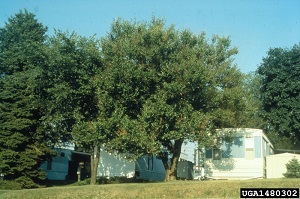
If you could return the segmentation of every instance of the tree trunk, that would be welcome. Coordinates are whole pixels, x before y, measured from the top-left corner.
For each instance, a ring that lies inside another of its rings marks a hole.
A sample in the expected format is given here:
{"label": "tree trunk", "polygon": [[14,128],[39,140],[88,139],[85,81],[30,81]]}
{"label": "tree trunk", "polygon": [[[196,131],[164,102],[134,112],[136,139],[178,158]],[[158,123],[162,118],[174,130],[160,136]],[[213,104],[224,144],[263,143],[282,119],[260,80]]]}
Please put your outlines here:
{"label": "tree trunk", "polygon": [[101,144],[96,145],[98,146],[91,146],[91,179],[90,183],[91,185],[95,185],[96,184],[97,176],[97,170],[99,162],[100,154]]}
{"label": "tree trunk", "polygon": [[174,144],[174,148],[172,152],[173,155],[172,156],[170,164],[168,164],[168,157],[165,157],[162,159],[165,167],[166,173],[165,181],[175,180],[177,176],[177,165],[180,157],[183,140],[176,140]]}

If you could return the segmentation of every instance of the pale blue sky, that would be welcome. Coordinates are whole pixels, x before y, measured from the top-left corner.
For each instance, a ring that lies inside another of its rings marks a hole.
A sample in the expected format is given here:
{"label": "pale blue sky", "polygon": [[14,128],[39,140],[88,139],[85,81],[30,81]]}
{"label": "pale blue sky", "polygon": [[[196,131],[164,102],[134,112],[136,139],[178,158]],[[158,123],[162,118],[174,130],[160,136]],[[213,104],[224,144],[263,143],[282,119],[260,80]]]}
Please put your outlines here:
{"label": "pale blue sky", "polygon": [[204,30],[209,38],[214,34],[222,36],[230,36],[233,45],[239,48],[239,53],[235,58],[235,62],[240,70],[245,73],[256,70],[269,48],[278,47],[291,47],[295,44],[300,44],[300,0],[222,0],[125,0],[0,0],[0,27],[3,27],[8,18],[16,13],[21,9],[25,8],[31,12],[35,13],[39,21],[49,28],[49,35],[53,34],[54,28],[66,31],[74,31],[83,36],[91,36],[95,34],[99,37],[105,36],[108,31],[113,20],[121,17],[126,20],[149,21],[152,16],[165,19],[168,25],[174,24],[177,29],[181,30],[185,28],[190,30],[197,35]]}

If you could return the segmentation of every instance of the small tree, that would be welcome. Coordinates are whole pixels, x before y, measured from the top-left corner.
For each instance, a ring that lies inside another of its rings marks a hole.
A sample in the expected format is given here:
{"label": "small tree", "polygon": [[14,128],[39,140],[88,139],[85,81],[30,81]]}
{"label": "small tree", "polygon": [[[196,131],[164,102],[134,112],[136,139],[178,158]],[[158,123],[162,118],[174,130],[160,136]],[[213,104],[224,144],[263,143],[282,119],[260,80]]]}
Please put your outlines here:
{"label": "small tree", "polygon": [[286,164],[287,172],[283,174],[285,177],[290,178],[300,178],[300,161],[294,157],[293,159],[292,159]]}

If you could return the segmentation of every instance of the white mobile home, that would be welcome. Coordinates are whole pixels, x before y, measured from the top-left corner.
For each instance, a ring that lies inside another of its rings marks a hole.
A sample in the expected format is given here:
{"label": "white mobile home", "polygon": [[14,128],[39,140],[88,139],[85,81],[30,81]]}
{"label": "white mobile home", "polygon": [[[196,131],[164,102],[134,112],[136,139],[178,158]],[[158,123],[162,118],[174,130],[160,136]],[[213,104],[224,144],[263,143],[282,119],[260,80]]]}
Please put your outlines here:
{"label": "white mobile home", "polygon": [[[273,146],[262,130],[258,129],[224,129],[219,132],[219,144],[206,150],[205,155],[205,162],[204,169],[206,177],[214,179],[241,179],[262,178],[266,177],[266,156],[272,155],[274,150]],[[226,136],[231,133],[231,136]]]}
{"label": "white mobile home", "polygon": [[135,162],[127,159],[121,154],[115,153],[107,153],[102,147],[101,150],[99,162],[97,170],[97,176],[114,177],[116,176],[121,177],[126,177],[131,178],[129,177],[134,177],[135,171]]}
{"label": "white mobile home", "polygon": [[122,154],[116,154],[118,153],[113,154],[109,153],[102,149],[101,152],[100,159],[98,167],[98,177],[103,176],[108,177],[123,176],[128,178],[135,177],[138,179],[149,181],[163,181],[166,175],[163,163],[161,159],[154,155],[147,155],[139,158],[134,161],[127,160]]}

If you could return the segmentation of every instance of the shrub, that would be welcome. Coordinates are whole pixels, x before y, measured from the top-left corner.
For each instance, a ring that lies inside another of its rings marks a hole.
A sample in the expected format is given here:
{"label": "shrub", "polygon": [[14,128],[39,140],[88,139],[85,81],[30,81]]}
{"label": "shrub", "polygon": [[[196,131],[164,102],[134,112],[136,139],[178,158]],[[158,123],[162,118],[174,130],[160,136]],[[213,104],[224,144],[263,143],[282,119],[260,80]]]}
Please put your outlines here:
{"label": "shrub", "polygon": [[14,181],[2,180],[0,180],[0,190],[18,190],[22,189],[21,185],[18,183]]}
{"label": "shrub", "polygon": [[83,180],[82,180],[78,182],[73,183],[72,185],[78,186],[89,185],[90,183],[90,178],[88,178]]}
{"label": "shrub", "polygon": [[108,177],[102,176],[97,179],[97,184],[112,184],[125,183],[129,183],[142,182],[142,180],[139,180],[135,178],[129,178],[122,176]]}
{"label": "shrub", "polygon": [[14,181],[20,184],[22,188],[27,188],[25,189],[34,188],[38,188],[39,186],[39,185],[32,181],[33,180],[29,178],[24,176],[22,176],[18,178]]}
{"label": "shrub", "polygon": [[299,163],[298,159],[294,158],[292,159],[286,164],[287,172],[283,174],[285,177],[290,178],[300,178],[300,161]]}
{"label": "shrub", "polygon": [[0,180],[0,190],[16,190],[26,188],[24,189],[35,188],[41,187],[30,179],[24,176],[22,176],[14,180]]}

